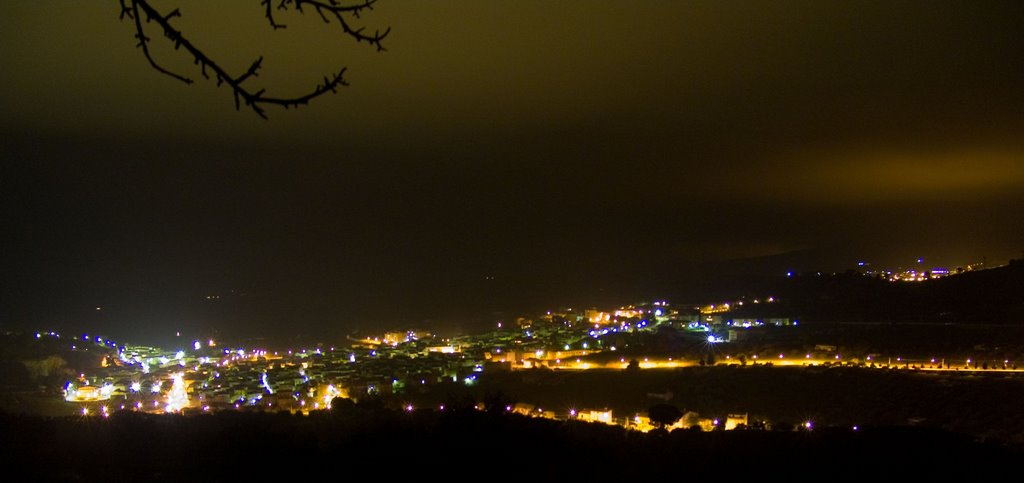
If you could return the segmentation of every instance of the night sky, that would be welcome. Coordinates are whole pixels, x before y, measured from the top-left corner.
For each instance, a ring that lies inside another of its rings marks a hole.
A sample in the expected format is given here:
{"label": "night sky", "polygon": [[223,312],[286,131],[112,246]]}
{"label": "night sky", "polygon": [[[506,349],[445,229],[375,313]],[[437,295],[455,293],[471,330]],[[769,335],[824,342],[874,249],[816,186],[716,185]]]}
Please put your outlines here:
{"label": "night sky", "polygon": [[[265,68],[253,82],[280,96],[303,93],[344,65],[351,85],[297,110],[268,109],[269,121],[234,107],[229,90],[204,80],[188,86],[155,72],[135,46],[133,24],[118,20],[118,2],[13,1],[0,17],[0,218],[3,224],[0,327],[104,331],[112,335],[163,337],[175,331],[233,336],[334,336],[352,330],[418,325],[465,328],[541,308],[619,304],[656,297],[698,302],[709,287],[793,269],[844,269],[861,260],[894,267],[922,257],[935,265],[1006,261],[1024,250],[1024,8],[1021,2],[854,2],[384,1],[356,22],[371,30],[392,27],[383,53],[352,41],[314,14],[280,13],[285,30],[271,30],[257,1],[152,1],[157,8],[182,10],[174,25],[224,67],[239,74],[262,54]],[[200,77],[189,56],[172,50],[155,28],[151,32],[156,60],[193,77]]]}

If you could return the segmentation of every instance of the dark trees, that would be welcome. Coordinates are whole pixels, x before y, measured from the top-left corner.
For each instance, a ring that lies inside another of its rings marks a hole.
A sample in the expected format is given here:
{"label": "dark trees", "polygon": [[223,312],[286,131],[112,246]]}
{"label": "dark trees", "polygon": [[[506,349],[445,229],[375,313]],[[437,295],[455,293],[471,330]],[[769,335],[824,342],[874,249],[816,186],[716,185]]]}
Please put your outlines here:
{"label": "dark trees", "polygon": [[632,358],[628,363],[626,369],[627,371],[631,372],[635,372],[639,370],[639,362],[636,358]]}
{"label": "dark trees", "polygon": [[657,404],[649,408],[648,412],[648,416],[650,420],[661,428],[672,425],[682,417],[683,413],[676,407],[668,404]]}

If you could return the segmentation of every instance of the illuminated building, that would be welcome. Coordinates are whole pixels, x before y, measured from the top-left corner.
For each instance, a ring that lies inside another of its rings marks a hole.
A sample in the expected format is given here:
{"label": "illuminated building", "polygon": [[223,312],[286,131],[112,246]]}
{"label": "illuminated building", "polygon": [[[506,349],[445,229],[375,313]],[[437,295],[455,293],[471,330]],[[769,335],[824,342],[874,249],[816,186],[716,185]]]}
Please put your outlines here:
{"label": "illuminated building", "polygon": [[731,430],[735,429],[738,425],[748,426],[748,415],[744,413],[745,414],[729,414],[726,419],[724,430]]}
{"label": "illuminated building", "polygon": [[585,315],[586,319],[592,324],[607,324],[611,322],[611,313],[594,310],[586,310]]}
{"label": "illuminated building", "polygon": [[592,422],[598,422],[608,424],[613,424],[612,410],[599,411],[597,410],[586,410],[584,411],[578,411],[576,417],[578,420]]}
{"label": "illuminated building", "polygon": [[112,384],[105,384],[101,387],[87,385],[77,388],[69,383],[65,389],[65,400],[69,402],[87,402],[109,400],[113,392],[114,388]]}

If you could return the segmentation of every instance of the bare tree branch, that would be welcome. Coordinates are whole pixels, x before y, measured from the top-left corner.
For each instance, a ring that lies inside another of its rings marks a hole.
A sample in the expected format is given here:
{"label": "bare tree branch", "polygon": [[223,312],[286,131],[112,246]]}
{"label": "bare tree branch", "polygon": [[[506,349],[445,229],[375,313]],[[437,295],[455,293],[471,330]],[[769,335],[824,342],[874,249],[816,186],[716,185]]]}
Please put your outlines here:
{"label": "bare tree branch", "polygon": [[354,17],[359,18],[359,14],[364,10],[371,10],[377,0],[366,0],[362,3],[350,5],[344,5],[335,0],[322,1],[314,0],[284,0],[280,3],[282,7],[289,3],[294,3],[295,9],[301,12],[303,5],[309,5],[315,8],[317,12],[325,22],[329,22],[327,14],[333,16],[339,23],[344,33],[352,37],[358,42],[365,41],[372,45],[376,46],[378,51],[386,50],[380,42],[390,33],[390,27],[383,32],[376,31],[373,35],[363,34],[364,28],[353,29],[344,18],[343,13],[351,13]]}
{"label": "bare tree branch", "polygon": [[[262,66],[263,57],[256,59],[243,74],[236,76],[229,75],[221,66],[188,40],[170,23],[171,19],[182,16],[177,8],[166,15],[161,14],[145,0],[119,0],[121,7],[120,19],[129,18],[133,20],[136,28],[137,47],[142,49],[144,55],[154,69],[161,73],[191,85],[193,80],[162,67],[153,58],[147,46],[151,39],[146,36],[142,15],[145,15],[145,24],[154,23],[163,30],[164,37],[173,43],[176,50],[183,48],[192,55],[204,78],[210,79],[210,70],[216,78],[217,86],[227,84],[232,90],[236,109],[240,109],[243,103],[264,119],[268,119],[262,105],[277,105],[285,108],[303,106],[313,99],[329,92],[336,93],[338,86],[349,86],[343,76],[347,68],[342,68],[336,73],[326,77],[307,94],[288,98],[266,97],[264,88],[254,92],[241,85],[246,81],[257,76]],[[280,0],[275,9],[285,11],[292,7],[301,14],[304,5],[313,7],[325,22],[329,22],[328,15],[334,17],[340,25],[344,33],[359,42],[365,41],[383,51],[382,41],[390,32],[390,27],[382,33],[378,31],[371,35],[364,34],[362,28],[352,29],[345,18],[345,14],[358,18],[362,11],[371,9],[376,0],[365,0],[352,4],[344,4],[336,0],[319,1],[315,0]],[[273,0],[262,0],[261,4],[265,9],[265,15],[274,30],[286,28],[286,25],[278,23],[274,16]]]}
{"label": "bare tree branch", "polygon": [[[122,20],[126,17],[133,19],[136,27],[136,33],[135,38],[138,39],[137,47],[141,48],[146,58],[152,67],[159,72],[181,81],[187,84],[192,84],[193,80],[176,73],[170,71],[157,64],[150,54],[148,47],[149,38],[145,36],[138,9],[137,3],[133,1],[130,8],[124,2],[124,0],[120,0],[122,10],[120,15]],[[166,18],[171,18],[176,14],[181,15],[176,10]]]}
{"label": "bare tree branch", "polygon": [[[278,24],[275,20],[273,13],[272,0],[262,0],[261,4],[265,6],[265,15],[269,22],[271,26],[274,30],[286,28],[287,26],[283,24]],[[282,1],[278,8],[284,8],[284,1]]]}

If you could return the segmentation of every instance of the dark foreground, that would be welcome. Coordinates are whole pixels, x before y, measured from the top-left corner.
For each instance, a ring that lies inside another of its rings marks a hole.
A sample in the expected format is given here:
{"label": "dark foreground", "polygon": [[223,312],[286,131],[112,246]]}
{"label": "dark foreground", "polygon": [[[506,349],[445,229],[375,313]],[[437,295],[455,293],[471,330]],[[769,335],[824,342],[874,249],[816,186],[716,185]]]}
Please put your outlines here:
{"label": "dark foreground", "polygon": [[31,481],[89,481],[130,479],[137,481],[255,481],[283,478],[292,482],[322,475],[330,481],[406,477],[485,481],[525,480],[540,481],[592,479],[634,481],[655,477],[680,481],[702,476],[730,480],[740,477],[784,477],[790,480],[839,480],[873,478],[888,480],[895,477],[992,479],[1006,471],[1021,454],[1006,447],[980,443],[953,433],[915,428],[816,429],[810,432],[778,431],[656,432],[644,434],[598,424],[552,421],[474,410],[401,412],[347,405],[343,409],[307,416],[273,413],[230,412],[198,416],[158,416],[134,413],[114,414],[110,417],[44,419],[24,416],[0,416],[0,450],[14,466],[7,469]]}

